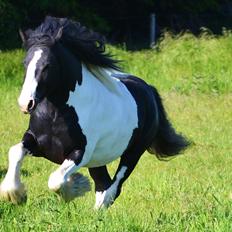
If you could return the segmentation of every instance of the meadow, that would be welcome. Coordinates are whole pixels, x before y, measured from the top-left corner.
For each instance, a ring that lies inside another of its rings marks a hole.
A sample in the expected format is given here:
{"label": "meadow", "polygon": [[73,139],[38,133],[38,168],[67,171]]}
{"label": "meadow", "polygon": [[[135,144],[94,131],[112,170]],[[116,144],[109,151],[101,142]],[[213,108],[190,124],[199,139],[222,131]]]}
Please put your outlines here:
{"label": "meadow", "polygon": [[[177,130],[187,136],[192,143],[191,147],[183,154],[167,162],[160,161],[148,153],[144,154],[131,176],[124,185],[121,195],[112,207],[107,210],[94,211],[93,207],[95,200],[94,187],[91,179],[92,190],[84,196],[66,204],[56,195],[48,190],[47,181],[50,174],[57,166],[42,158],[27,157],[24,161],[21,173],[22,179],[28,190],[28,199],[26,204],[17,206],[6,202],[0,201],[0,231],[89,231],[135,231],[216,231],[227,232],[232,231],[232,141],[231,137],[232,125],[232,37],[231,32],[225,32],[223,36],[216,37],[205,32],[197,38],[188,33],[174,37],[170,34],[165,34],[154,49],[135,52],[129,52],[122,48],[110,47],[108,48],[116,57],[123,61],[121,65],[125,71],[141,77],[152,85],[156,86],[161,94],[170,119]],[[19,142],[27,126],[29,117],[22,114],[16,104],[23,78],[23,70],[22,61],[25,53],[21,50],[5,52],[0,52],[0,180],[2,180],[7,170],[7,154],[10,146]],[[118,160],[108,166],[111,174],[116,170]],[[88,176],[87,170],[83,168],[80,172]]]}

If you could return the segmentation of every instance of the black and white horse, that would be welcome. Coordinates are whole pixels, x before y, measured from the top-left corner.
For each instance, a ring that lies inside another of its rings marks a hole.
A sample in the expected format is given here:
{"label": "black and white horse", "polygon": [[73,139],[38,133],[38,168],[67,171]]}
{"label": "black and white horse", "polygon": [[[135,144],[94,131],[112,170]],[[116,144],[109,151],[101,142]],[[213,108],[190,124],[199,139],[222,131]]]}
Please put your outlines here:
{"label": "black and white horse", "polygon": [[[41,156],[60,165],[49,177],[48,187],[62,196],[66,200],[72,199],[88,188],[87,180],[75,172],[82,167],[87,167],[95,184],[96,196],[96,208],[109,207],[119,195],[123,182],[127,179],[135,167],[141,156],[146,150],[155,154],[160,159],[178,154],[189,145],[186,139],[176,133],[168,120],[159,95],[156,89],[139,78],[120,72],[116,61],[104,52],[104,37],[82,26],[78,23],[64,18],[47,17],[43,23],[33,31],[29,30],[20,34],[27,52],[24,64],[26,71],[24,83],[18,101],[21,111],[30,114],[29,126],[20,143],[11,147],[9,151],[9,166],[8,171],[0,187],[0,193],[2,197],[15,203],[19,203],[25,200],[26,192],[24,186],[20,180],[20,168],[25,155]],[[112,180],[108,172],[106,165],[120,157],[120,162],[117,170]]]}

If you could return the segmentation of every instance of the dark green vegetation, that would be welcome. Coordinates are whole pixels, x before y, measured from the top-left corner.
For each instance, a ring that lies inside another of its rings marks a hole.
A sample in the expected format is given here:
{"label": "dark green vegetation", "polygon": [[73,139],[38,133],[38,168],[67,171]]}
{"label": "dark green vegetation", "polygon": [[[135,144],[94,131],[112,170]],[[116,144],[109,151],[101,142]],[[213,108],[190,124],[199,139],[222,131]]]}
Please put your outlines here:
{"label": "dark green vegetation", "polygon": [[[120,49],[110,48],[115,55],[126,62],[122,63],[126,71],[142,77],[150,83],[156,86],[160,91],[170,118],[177,130],[183,132],[193,143],[192,147],[185,152],[185,154],[167,162],[158,161],[153,155],[145,154],[129,179],[124,186],[122,194],[113,206],[107,211],[94,212],[93,207],[95,198],[93,190],[83,197],[66,204],[47,189],[47,181],[50,174],[57,166],[43,159],[30,157],[26,158],[21,172],[23,181],[28,189],[28,200],[26,205],[17,206],[4,202],[0,202],[0,231],[116,231],[217,231],[226,232],[232,231],[232,142],[231,138],[232,124],[232,35],[227,33],[222,37],[217,38],[205,35],[197,39],[189,34],[176,38],[166,35],[157,49],[132,53]],[[18,109],[17,101],[23,76],[22,60],[25,53],[20,50],[10,52],[0,53],[0,177],[1,181],[6,171],[7,165],[7,155],[9,147],[19,141],[27,126],[28,116],[22,115]],[[117,161],[110,165],[110,171],[112,175],[117,166]],[[88,176],[88,172],[84,169],[80,171]]]}
{"label": "dark green vegetation", "polygon": [[17,31],[19,27],[26,28],[38,26],[46,15],[50,15],[58,17],[68,17],[79,21],[83,24],[105,34],[110,41],[114,43],[125,43],[133,49],[149,45],[149,34],[150,14],[155,12],[157,21],[156,30],[158,37],[162,31],[166,29],[171,30],[178,33],[184,30],[189,30],[195,33],[199,34],[199,28],[204,27],[210,28],[215,33],[221,33],[223,27],[232,28],[231,22],[232,18],[232,5],[230,0],[207,0],[201,1],[185,0],[164,0],[160,1],[154,0],[116,0],[112,1],[104,0],[71,0],[67,1],[63,0],[34,0],[33,2],[30,0],[0,0],[0,49],[15,48],[20,46],[20,42]]}

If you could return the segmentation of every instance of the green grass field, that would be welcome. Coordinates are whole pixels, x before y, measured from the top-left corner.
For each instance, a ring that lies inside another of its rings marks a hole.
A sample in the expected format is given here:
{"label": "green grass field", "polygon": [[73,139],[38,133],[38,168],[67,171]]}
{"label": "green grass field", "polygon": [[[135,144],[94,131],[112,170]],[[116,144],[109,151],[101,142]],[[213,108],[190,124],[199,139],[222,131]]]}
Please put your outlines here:
{"label": "green grass field", "polygon": [[[153,50],[137,52],[128,52],[118,48],[109,48],[120,59],[125,60],[123,66],[127,72],[140,76],[158,88],[162,96],[169,116],[175,127],[192,141],[193,145],[182,155],[168,162],[160,162],[153,155],[145,154],[128,180],[124,185],[122,193],[110,210],[93,211],[95,199],[92,180],[92,191],[81,197],[67,204],[62,201],[54,194],[48,190],[47,181],[50,174],[57,166],[42,158],[27,157],[24,162],[21,173],[22,179],[28,190],[28,199],[26,204],[18,206],[13,205],[7,202],[0,202],[0,231],[108,231],[163,231],[232,231],[232,141],[231,137],[232,121],[232,36],[229,32],[220,38],[207,35],[196,38],[189,34],[182,35],[174,38],[167,34],[157,47]],[[0,53],[0,177],[2,181],[7,169],[7,155],[9,147],[19,142],[27,126],[29,118],[21,113],[17,105],[17,98],[19,94],[23,75],[22,61],[24,53],[19,50],[10,52]],[[114,174],[118,161],[109,165],[111,174]],[[87,170],[81,169],[82,174],[88,175]]]}

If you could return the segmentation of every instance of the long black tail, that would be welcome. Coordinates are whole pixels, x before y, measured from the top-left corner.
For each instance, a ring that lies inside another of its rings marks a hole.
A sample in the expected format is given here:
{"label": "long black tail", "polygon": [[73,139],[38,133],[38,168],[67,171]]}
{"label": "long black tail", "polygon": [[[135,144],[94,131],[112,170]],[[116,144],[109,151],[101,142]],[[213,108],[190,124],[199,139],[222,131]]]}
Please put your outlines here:
{"label": "long black tail", "polygon": [[176,133],[174,128],[172,126],[167,117],[167,115],[163,106],[162,101],[160,96],[155,88],[151,86],[151,87],[153,91],[158,109],[159,119],[159,124],[157,132],[155,138],[154,138],[152,143],[148,149],[147,148],[148,152],[156,155],[158,159],[163,159],[176,155],[180,154],[190,143],[185,137],[181,135]]}

